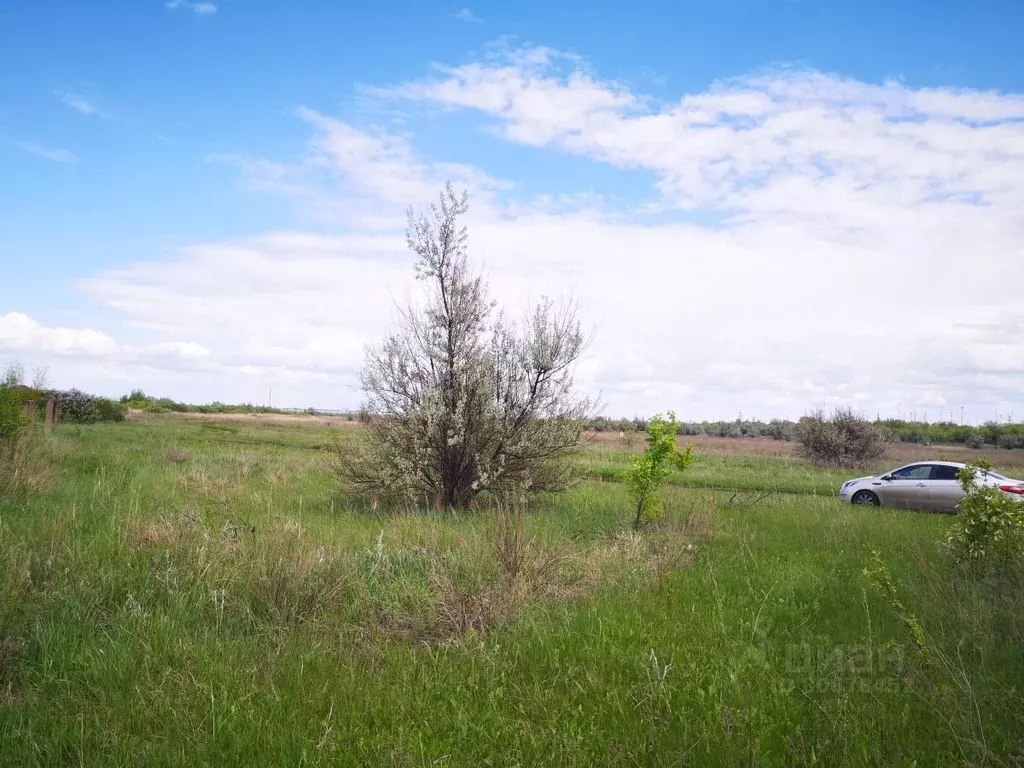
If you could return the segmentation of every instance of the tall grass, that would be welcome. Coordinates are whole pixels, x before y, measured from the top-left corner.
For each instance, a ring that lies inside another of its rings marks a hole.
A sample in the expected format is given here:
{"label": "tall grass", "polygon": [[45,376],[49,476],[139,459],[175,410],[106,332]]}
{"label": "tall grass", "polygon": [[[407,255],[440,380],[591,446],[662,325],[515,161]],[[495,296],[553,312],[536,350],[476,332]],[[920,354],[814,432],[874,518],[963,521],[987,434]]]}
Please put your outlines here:
{"label": "tall grass", "polygon": [[[671,486],[664,490],[666,514],[658,527],[639,535],[629,531],[628,500],[618,483],[594,482],[512,514],[375,514],[346,507],[320,467],[324,430],[285,429],[220,432],[198,424],[158,423],[58,428],[62,471],[39,493],[0,503],[0,762],[12,765],[261,764],[464,765],[746,764],[893,765],[1011,764],[1024,746],[1024,599],[1018,574],[983,581],[955,569],[938,543],[950,521],[942,516],[841,506],[828,495],[771,495]],[[708,478],[767,489],[778,475],[791,487],[826,488],[833,476],[793,463],[722,457],[707,465]],[[921,654],[898,610],[862,574],[877,549],[900,601],[922,626],[928,653]],[[594,453],[590,469],[619,460]]]}

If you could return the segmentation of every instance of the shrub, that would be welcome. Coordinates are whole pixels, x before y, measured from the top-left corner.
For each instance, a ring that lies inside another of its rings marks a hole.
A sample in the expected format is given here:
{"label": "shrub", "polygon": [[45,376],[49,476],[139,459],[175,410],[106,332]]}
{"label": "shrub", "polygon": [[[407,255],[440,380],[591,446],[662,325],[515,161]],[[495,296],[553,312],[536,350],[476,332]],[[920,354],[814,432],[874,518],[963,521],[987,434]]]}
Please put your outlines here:
{"label": "shrub", "polygon": [[962,562],[992,561],[1001,563],[1015,558],[1024,553],[1024,504],[1002,492],[999,488],[978,483],[979,476],[991,469],[991,464],[983,459],[976,459],[958,473],[958,478],[965,495],[958,508],[959,514],[947,537],[947,543],[955,557]]}
{"label": "shrub", "polygon": [[816,411],[801,419],[795,427],[795,437],[799,444],[799,454],[804,458],[822,467],[857,467],[866,465],[885,457],[889,440],[885,434],[865,419],[859,417],[851,409],[837,408],[831,416],[826,416],[823,411]]}
{"label": "shrub", "polygon": [[406,242],[417,257],[416,270],[425,295],[422,304],[409,303],[401,312],[399,329],[367,352],[362,381],[368,407],[377,417],[362,434],[358,449],[337,451],[339,474],[349,488],[370,496],[411,504],[425,501],[437,507],[466,508],[483,491],[497,498],[522,491],[538,492],[564,489],[577,478],[566,458],[581,448],[582,429],[592,411],[592,402],[577,395],[572,373],[586,345],[575,304],[560,308],[543,298],[520,325],[500,313],[494,318],[486,284],[469,262],[467,230],[458,223],[468,209],[467,195],[457,196],[449,185],[427,215],[416,217],[410,209]]}
{"label": "shrub", "polygon": [[776,440],[789,441],[793,440],[794,436],[794,423],[790,421],[774,419],[764,426],[761,433],[766,437],[770,437]]}
{"label": "shrub", "polygon": [[718,427],[717,432],[718,436],[733,438],[738,438],[743,436],[743,430],[741,424],[738,422],[721,422]]}
{"label": "shrub", "polygon": [[1019,449],[1024,448],[1024,435],[1016,434],[1004,434],[999,438],[998,445],[999,448],[1008,449]]}
{"label": "shrub", "polygon": [[931,440],[927,432],[923,429],[919,427],[914,427],[902,433],[901,438],[902,442],[927,446],[931,444]]}
{"label": "shrub", "polygon": [[959,425],[949,422],[943,422],[925,426],[931,442],[935,444],[965,444],[974,432],[972,427],[964,425]]}
{"label": "shrub", "polygon": [[629,428],[622,430],[619,434],[619,438],[623,445],[628,451],[632,452],[637,442],[639,433],[635,430]]}
{"label": "shrub", "polygon": [[755,421],[741,421],[737,420],[742,436],[747,437],[759,437],[762,433],[762,423]]}
{"label": "shrub", "polygon": [[975,432],[968,437],[965,441],[966,447],[976,450],[984,448],[986,444],[983,436],[979,433]]}
{"label": "shrub", "polygon": [[121,422],[125,420],[127,411],[127,406],[121,403],[99,396],[96,400],[96,407],[99,418],[99,421]]}
{"label": "shrub", "polygon": [[149,403],[150,399],[142,389],[134,389],[128,394],[124,395],[120,398],[120,402],[124,404],[128,407],[140,410],[144,409]]}
{"label": "shrub", "polygon": [[692,447],[688,445],[684,451],[679,451],[677,438],[678,426],[674,413],[669,412],[669,421],[664,421],[658,414],[648,422],[648,445],[644,453],[633,458],[632,467],[627,478],[628,490],[635,504],[634,528],[639,529],[644,523],[658,519],[662,513],[662,507],[658,491],[662,481],[667,477],[672,468],[684,469],[694,461]]}
{"label": "shrub", "polygon": [[94,396],[76,389],[62,391],[55,391],[43,394],[52,394],[56,398],[60,408],[62,421],[67,423],[90,424],[105,421],[121,422],[125,420],[128,406],[123,402],[114,401],[107,398]]}
{"label": "shrub", "polygon": [[0,499],[16,494],[22,485],[25,472],[25,445],[27,441],[26,419],[24,415],[24,392],[4,379],[0,384]]}
{"label": "shrub", "polygon": [[55,391],[54,394],[60,406],[62,421],[72,423],[87,424],[99,421],[99,411],[95,397],[77,389],[71,389],[64,391]]}
{"label": "shrub", "polygon": [[23,401],[19,392],[6,381],[2,381],[0,385],[0,466],[10,460],[22,438],[26,422],[23,413]]}
{"label": "shrub", "polygon": [[977,428],[988,444],[997,445],[1003,433],[1003,426],[996,422],[990,421]]}

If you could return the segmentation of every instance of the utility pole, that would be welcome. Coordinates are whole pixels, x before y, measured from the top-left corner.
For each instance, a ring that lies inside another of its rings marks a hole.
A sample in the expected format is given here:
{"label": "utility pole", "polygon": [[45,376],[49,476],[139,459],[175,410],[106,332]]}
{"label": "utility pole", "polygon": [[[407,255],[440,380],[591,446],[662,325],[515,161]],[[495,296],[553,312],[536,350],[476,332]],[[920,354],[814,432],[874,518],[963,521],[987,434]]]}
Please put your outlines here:
{"label": "utility pole", "polygon": [[960,424],[963,425],[964,423],[964,414],[965,410],[964,406],[961,406],[960,411]]}

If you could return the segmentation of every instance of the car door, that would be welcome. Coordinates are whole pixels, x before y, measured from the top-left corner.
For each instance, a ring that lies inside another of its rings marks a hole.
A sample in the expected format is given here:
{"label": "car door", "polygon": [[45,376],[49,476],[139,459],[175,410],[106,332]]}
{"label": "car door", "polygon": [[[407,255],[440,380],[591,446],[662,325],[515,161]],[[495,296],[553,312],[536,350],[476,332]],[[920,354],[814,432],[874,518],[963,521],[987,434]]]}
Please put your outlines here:
{"label": "car door", "polygon": [[953,512],[964,495],[957,476],[958,468],[954,466],[932,465],[932,470],[928,482],[929,490],[928,509],[946,512]]}
{"label": "car door", "polygon": [[920,509],[926,509],[929,503],[929,482],[933,465],[925,464],[920,464],[904,467],[891,473],[879,488],[882,505]]}

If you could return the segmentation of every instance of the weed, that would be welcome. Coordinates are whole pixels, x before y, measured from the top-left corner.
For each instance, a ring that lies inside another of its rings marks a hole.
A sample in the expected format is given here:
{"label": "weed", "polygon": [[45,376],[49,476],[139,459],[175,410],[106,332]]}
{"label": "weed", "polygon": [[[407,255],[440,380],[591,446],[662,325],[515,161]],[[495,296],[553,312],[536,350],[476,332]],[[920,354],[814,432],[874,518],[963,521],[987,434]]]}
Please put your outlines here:
{"label": "weed", "polygon": [[958,515],[947,536],[947,543],[954,555],[960,562],[978,564],[982,562],[1004,568],[1024,554],[1024,504],[991,485],[979,483],[980,478],[991,469],[991,464],[982,458],[970,463],[958,473],[958,478],[965,495],[958,506]]}

